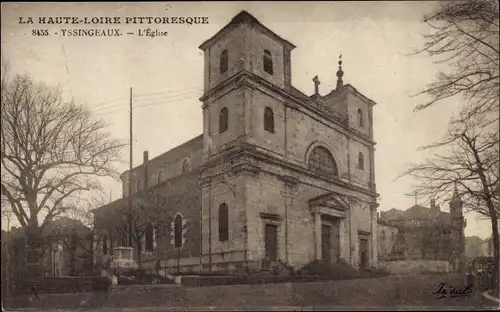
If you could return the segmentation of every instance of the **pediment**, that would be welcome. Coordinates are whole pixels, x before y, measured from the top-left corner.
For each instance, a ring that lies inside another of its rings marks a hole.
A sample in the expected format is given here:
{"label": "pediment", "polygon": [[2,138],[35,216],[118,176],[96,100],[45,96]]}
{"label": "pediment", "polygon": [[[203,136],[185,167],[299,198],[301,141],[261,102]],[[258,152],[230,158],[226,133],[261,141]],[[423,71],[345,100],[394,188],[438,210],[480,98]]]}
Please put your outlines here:
{"label": "pediment", "polygon": [[312,207],[322,206],[344,211],[349,210],[350,205],[346,196],[334,192],[330,192],[312,199],[309,201],[309,205]]}

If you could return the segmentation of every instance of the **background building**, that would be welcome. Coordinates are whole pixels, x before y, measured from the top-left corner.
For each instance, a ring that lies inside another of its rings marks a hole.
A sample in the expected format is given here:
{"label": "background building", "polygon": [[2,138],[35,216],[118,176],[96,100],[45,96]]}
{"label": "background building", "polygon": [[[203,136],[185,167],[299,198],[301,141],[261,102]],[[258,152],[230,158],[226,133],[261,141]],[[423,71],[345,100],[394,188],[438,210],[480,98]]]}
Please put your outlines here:
{"label": "background building", "polygon": [[380,252],[387,256],[386,250],[394,249],[398,251],[398,256],[394,259],[388,256],[387,259],[412,260],[440,260],[450,262],[454,271],[465,267],[465,241],[464,230],[466,225],[463,216],[462,203],[456,190],[452,198],[449,203],[450,208],[450,212],[441,211],[440,206],[435,203],[435,200],[431,200],[431,208],[415,205],[404,211],[395,209],[392,209],[386,212],[380,212],[379,217],[379,231],[388,231],[388,225],[394,226],[391,233],[398,232],[394,235],[401,237],[399,240],[389,240],[386,238],[379,241],[379,248]]}

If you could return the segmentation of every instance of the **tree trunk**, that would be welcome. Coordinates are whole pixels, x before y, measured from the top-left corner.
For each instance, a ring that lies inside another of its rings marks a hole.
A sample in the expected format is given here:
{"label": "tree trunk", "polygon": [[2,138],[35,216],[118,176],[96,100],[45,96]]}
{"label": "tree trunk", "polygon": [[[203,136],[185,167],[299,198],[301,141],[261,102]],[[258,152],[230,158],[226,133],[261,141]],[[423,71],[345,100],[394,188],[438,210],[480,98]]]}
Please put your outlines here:
{"label": "tree trunk", "polygon": [[465,142],[471,147],[477,167],[477,172],[480,178],[482,186],[483,192],[482,192],[487,205],[489,214],[491,219],[492,227],[492,233],[494,256],[494,264],[493,281],[497,286],[498,284],[500,260],[500,244],[498,228],[498,216],[494,204],[492,200],[492,193],[489,188],[488,183],[482,161],[477,150],[474,147],[473,143],[469,140]]}
{"label": "tree trunk", "polygon": [[500,241],[498,225],[498,217],[495,212],[494,209],[490,209],[491,213],[492,231],[493,246],[494,256],[495,261],[494,262],[493,280],[494,284],[492,285],[498,285],[500,281],[499,282],[500,258]]}
{"label": "tree trunk", "polygon": [[43,252],[43,239],[42,234],[40,230],[36,224],[28,225],[25,229],[25,235],[27,251],[27,256],[26,260],[27,266],[27,274],[24,276],[29,279],[37,279],[43,276],[42,260]]}
{"label": "tree trunk", "polygon": [[142,267],[142,254],[141,250],[142,250],[141,240],[139,237],[137,240],[136,238],[137,247],[136,252],[137,250],[137,258],[138,268],[141,269]]}

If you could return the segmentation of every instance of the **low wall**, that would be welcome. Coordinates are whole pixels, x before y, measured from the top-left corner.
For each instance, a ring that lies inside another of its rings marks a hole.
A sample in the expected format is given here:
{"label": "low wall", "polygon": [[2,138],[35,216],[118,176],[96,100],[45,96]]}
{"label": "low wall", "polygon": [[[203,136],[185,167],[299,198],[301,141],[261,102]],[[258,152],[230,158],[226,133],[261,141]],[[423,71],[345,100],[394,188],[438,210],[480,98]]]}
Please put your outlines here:
{"label": "low wall", "polygon": [[450,263],[446,261],[430,260],[399,260],[397,261],[378,261],[379,268],[383,269],[393,274],[410,274],[433,273],[447,273],[451,272],[451,268]]}

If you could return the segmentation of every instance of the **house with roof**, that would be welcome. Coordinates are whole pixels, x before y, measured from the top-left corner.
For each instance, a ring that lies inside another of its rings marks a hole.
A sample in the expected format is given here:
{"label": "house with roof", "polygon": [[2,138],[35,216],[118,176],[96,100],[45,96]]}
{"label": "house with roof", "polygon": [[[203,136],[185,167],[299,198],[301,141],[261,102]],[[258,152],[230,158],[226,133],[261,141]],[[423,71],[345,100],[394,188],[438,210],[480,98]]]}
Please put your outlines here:
{"label": "house with roof", "polygon": [[[405,210],[392,209],[378,214],[379,239],[379,253],[383,255],[382,258],[396,260],[430,260],[449,261],[454,270],[465,267],[465,239],[464,232],[466,221],[463,216],[462,202],[456,189],[449,203],[450,212],[443,211],[433,198],[429,208],[417,204]],[[400,239],[391,240],[382,232],[391,232]],[[397,255],[387,254],[387,250],[397,249]]]}

